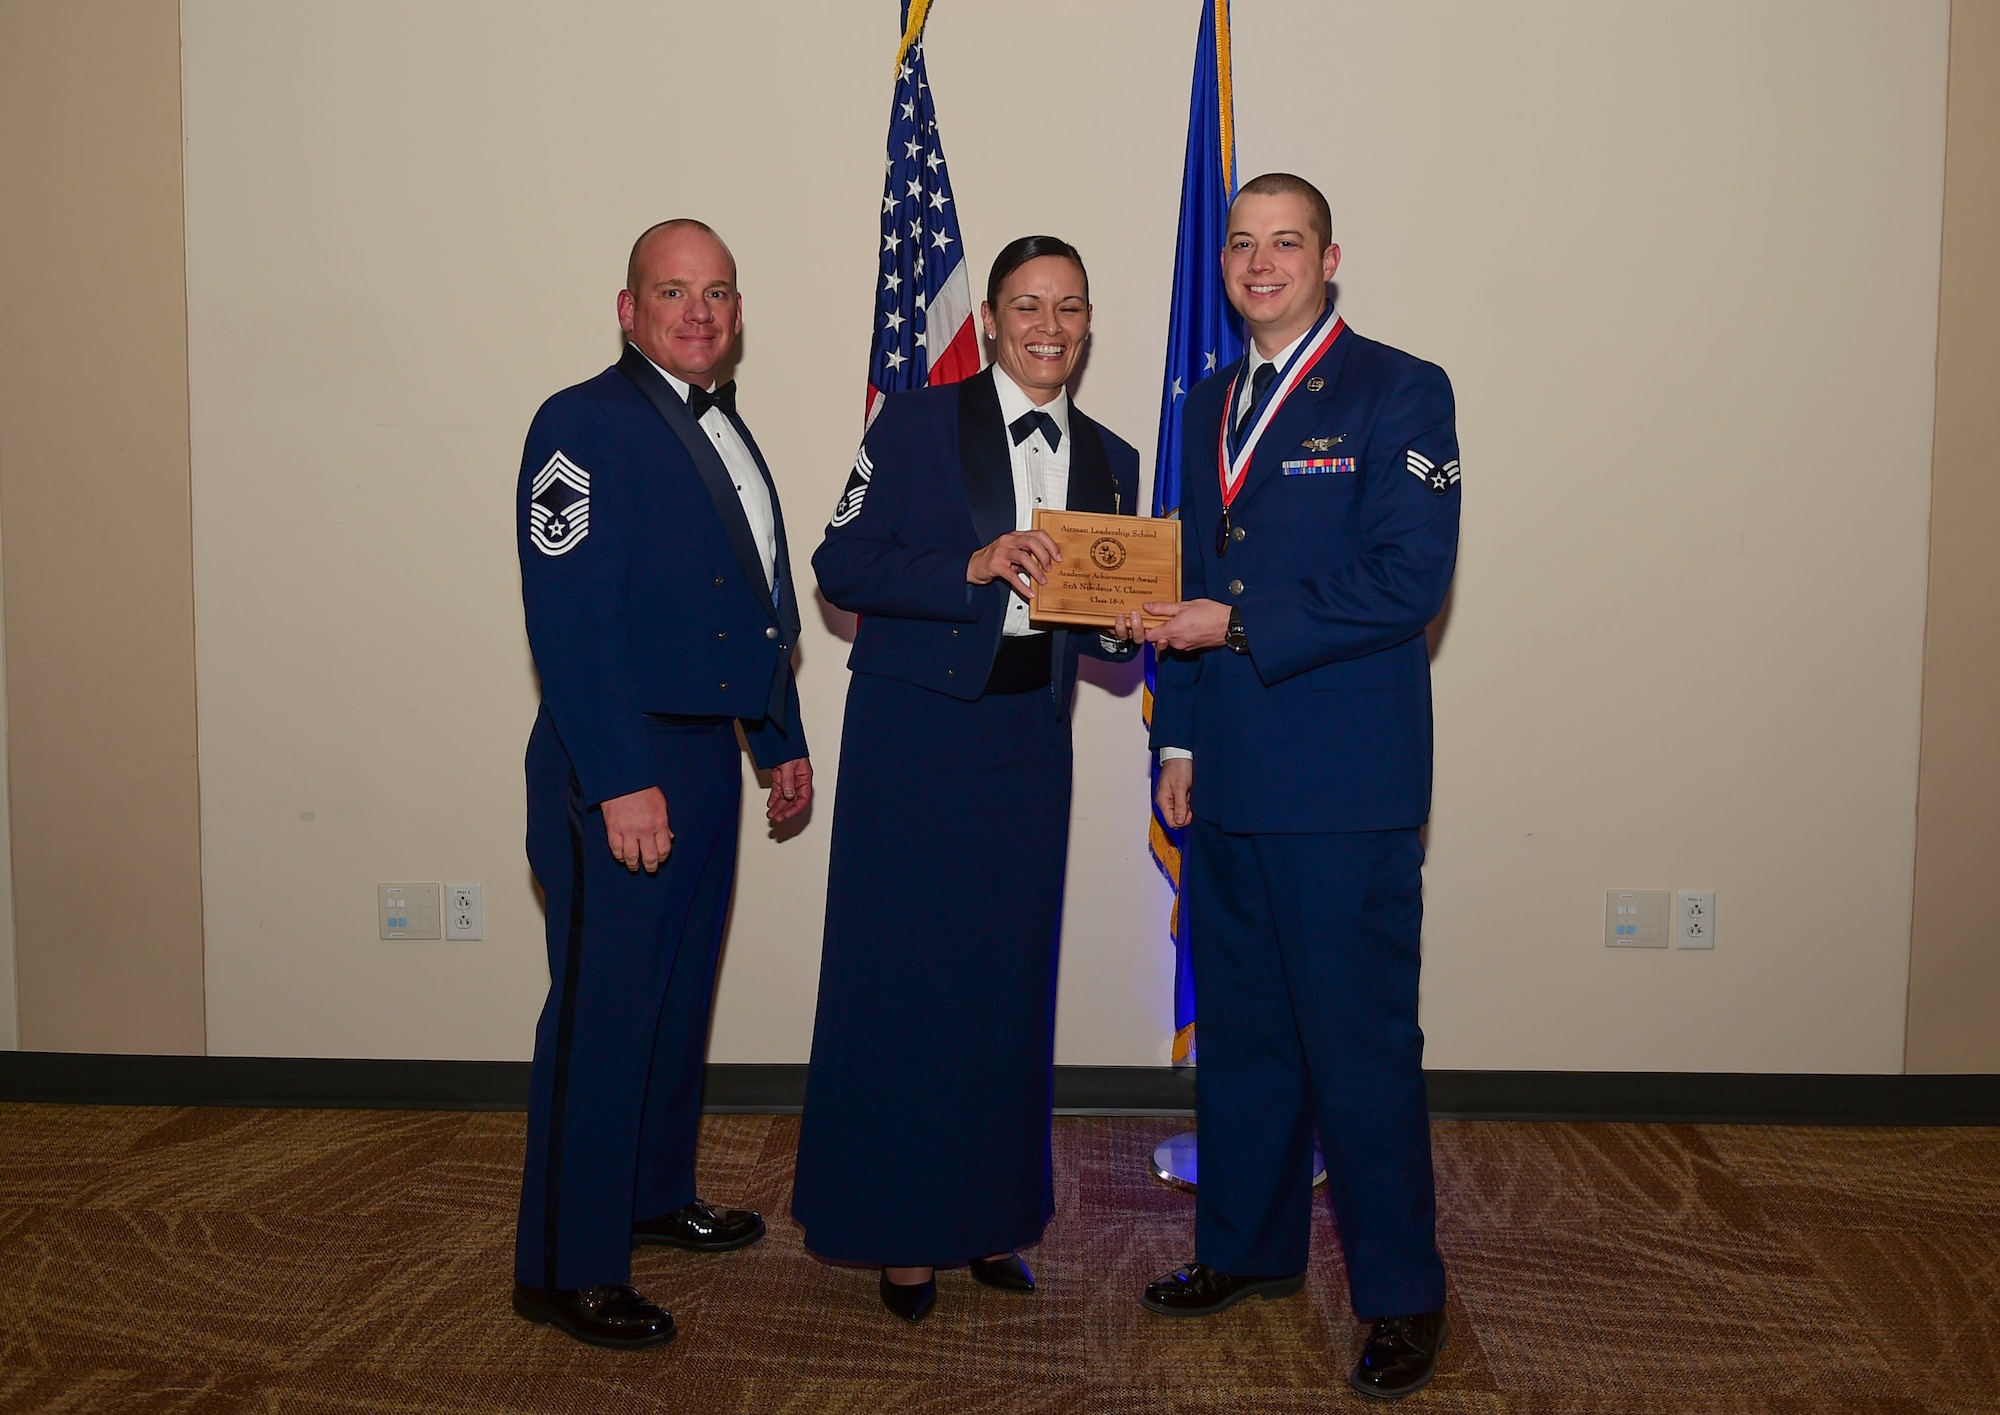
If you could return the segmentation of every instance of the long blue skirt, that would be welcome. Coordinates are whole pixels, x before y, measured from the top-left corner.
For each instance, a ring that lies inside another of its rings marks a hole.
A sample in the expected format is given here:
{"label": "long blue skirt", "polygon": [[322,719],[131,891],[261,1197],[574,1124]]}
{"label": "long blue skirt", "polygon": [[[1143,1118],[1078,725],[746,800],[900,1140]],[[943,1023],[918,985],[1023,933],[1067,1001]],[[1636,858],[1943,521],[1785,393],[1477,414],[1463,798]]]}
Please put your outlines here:
{"label": "long blue skirt", "polygon": [[819,998],[792,1205],[810,1249],[831,1259],[888,1266],[946,1266],[1035,1244],[1053,1213],[1050,1150],[1056,969],[1072,775],[1070,730],[1046,690],[965,702],[893,679],[856,673],[848,694],[836,798]]}

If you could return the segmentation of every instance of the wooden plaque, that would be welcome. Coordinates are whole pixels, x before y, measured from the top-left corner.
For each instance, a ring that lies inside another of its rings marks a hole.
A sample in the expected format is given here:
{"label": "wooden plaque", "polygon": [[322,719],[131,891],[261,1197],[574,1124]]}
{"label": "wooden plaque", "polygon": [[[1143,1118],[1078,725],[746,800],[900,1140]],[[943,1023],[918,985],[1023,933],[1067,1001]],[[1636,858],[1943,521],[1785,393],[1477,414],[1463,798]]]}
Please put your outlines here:
{"label": "wooden plaque", "polygon": [[1177,602],[1182,598],[1181,529],[1179,520],[1044,509],[1034,511],[1033,528],[1050,534],[1064,557],[1052,570],[1047,584],[1038,587],[1031,608],[1032,621],[1050,624],[1109,627],[1120,611],[1138,611],[1145,602]]}

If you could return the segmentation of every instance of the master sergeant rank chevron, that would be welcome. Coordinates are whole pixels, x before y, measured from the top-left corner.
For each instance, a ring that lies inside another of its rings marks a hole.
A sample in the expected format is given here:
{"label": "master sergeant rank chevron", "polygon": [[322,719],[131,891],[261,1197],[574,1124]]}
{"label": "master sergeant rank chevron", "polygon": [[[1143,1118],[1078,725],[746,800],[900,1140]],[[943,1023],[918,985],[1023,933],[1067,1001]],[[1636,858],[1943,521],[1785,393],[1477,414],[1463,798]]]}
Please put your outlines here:
{"label": "master sergeant rank chevron", "polygon": [[589,474],[557,450],[532,481],[529,506],[530,538],[535,547],[545,555],[558,556],[567,553],[587,537],[589,525]]}

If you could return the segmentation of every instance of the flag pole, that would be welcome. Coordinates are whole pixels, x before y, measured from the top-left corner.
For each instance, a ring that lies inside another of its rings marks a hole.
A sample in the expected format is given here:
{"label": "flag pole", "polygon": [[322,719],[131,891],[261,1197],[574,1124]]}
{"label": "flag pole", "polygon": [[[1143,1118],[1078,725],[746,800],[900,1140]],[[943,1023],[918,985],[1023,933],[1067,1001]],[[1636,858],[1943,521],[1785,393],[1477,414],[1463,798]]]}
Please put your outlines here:
{"label": "flag pole", "polygon": [[[1161,418],[1155,459],[1153,513],[1156,517],[1177,517],[1181,499],[1181,402],[1196,383],[1233,363],[1242,354],[1242,335],[1224,292],[1220,264],[1228,210],[1236,190],[1229,0],[1203,0],[1195,57],[1171,302]],[[1149,825],[1149,847],[1155,863],[1174,892],[1169,931],[1175,950],[1175,1032],[1171,1055],[1175,1066],[1196,1066],[1196,1023],[1188,921],[1181,889],[1185,832],[1169,825],[1155,803]],[[1198,1150],[1195,1131],[1173,1135],[1151,1151],[1151,1174],[1170,1186],[1192,1191],[1198,1182]],[[1151,728],[1157,657],[1150,645],[1144,650],[1143,718]],[[1316,1145],[1314,1155],[1314,1184],[1324,1183],[1324,1167]],[[1157,791],[1158,763],[1152,777]]]}

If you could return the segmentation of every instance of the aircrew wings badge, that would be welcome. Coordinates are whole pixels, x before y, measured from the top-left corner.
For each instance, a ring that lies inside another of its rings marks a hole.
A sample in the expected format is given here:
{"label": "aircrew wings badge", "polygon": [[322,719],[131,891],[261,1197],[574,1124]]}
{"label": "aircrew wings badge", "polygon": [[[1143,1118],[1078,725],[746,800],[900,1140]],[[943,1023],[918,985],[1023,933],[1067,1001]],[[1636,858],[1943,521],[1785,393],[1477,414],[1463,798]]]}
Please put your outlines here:
{"label": "aircrew wings badge", "polygon": [[1408,471],[1426,485],[1435,495],[1443,496],[1461,481],[1459,460],[1454,458],[1442,465],[1437,464],[1420,452],[1413,448],[1406,451],[1406,466]]}
{"label": "aircrew wings badge", "polygon": [[836,504],[830,523],[830,527],[842,527],[856,519],[862,511],[867,490],[873,474],[872,462],[864,446],[859,452],[846,485]]}
{"label": "aircrew wings badge", "polygon": [[588,536],[590,474],[569,460],[559,449],[536,475],[531,485],[529,508],[529,536],[536,549],[548,556],[559,556],[567,553]]}

